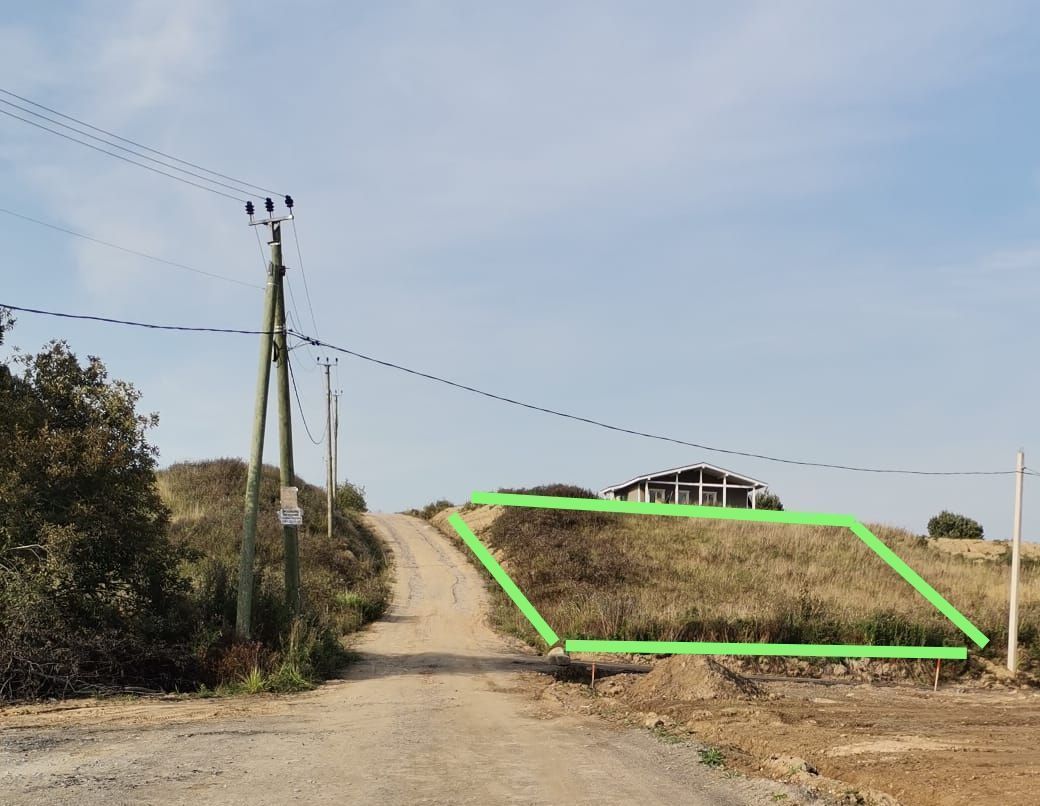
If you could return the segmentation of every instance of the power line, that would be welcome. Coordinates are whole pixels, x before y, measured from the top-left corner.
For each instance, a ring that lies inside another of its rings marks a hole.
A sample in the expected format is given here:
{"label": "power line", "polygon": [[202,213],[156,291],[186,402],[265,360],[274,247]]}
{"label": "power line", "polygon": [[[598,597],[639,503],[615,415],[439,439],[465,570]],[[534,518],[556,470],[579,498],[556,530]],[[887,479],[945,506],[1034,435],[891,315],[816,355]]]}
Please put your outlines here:
{"label": "power line", "polygon": [[[493,393],[332,344],[296,331],[288,331],[289,335],[322,347],[389,368],[476,394],[490,399],[616,432],[691,447],[710,452],[754,458],[784,464],[868,473],[925,476],[984,476],[1013,475],[1017,470],[967,471],[928,471],[904,469],[877,468],[781,458],[752,452],[721,448],[609,424],[601,421],[540,406]],[[60,313],[11,305],[0,302],[0,306],[19,311],[38,314],[165,330],[265,335],[264,331],[160,325],[88,315]]]}
{"label": "power line", "polygon": [[131,159],[111,151],[99,147],[59,131],[57,131],[37,122],[22,117],[6,110],[0,109],[0,113],[66,139],[80,144],[99,152],[121,160],[128,163],[186,184],[239,202],[243,202],[247,200],[221,191],[198,183]]}
{"label": "power line", "polygon": [[[294,328],[303,328],[299,323],[301,319],[299,314],[291,284],[286,277],[285,287],[288,289],[291,310],[287,311],[287,317],[294,326]],[[264,252],[262,243],[259,232],[259,228],[253,227],[253,231],[255,235],[262,266],[266,273],[268,265],[267,257]],[[309,355],[313,356],[313,352],[309,344],[304,344]],[[293,313],[295,313],[295,321],[293,318]]]}
{"label": "power line", "polygon": [[932,476],[960,476],[1009,475],[1017,471],[925,471],[904,469],[872,468],[839,464],[781,458],[758,453],[721,448],[609,424],[601,421],[548,408],[489,392],[438,376],[413,369],[318,340],[299,333],[293,333],[298,338],[310,340],[312,344],[410,374],[512,405],[625,434],[691,447],[711,452],[745,457],[786,464],[869,473]]}
{"label": "power line", "polygon": [[250,196],[254,195],[251,190],[223,182],[155,158],[89,133],[70,125],[9,101],[0,98],[0,103],[11,107],[96,141],[134,156],[196,178],[209,183]]}
{"label": "power line", "polygon": [[159,263],[176,268],[223,281],[262,290],[260,286],[230,277],[207,271],[149,254],[86,234],[71,230],[61,226],[24,215],[4,208],[0,208],[1,213],[56,231]]}
{"label": "power line", "polygon": [[208,327],[173,325],[159,324],[90,315],[65,313],[12,305],[7,303],[0,302],[0,308],[6,308],[14,311],[77,320],[97,321],[102,323],[123,325],[157,330],[249,335],[269,335],[271,331]]}
{"label": "power line", "polygon": [[315,317],[303,264],[302,253],[300,247],[295,220],[295,218],[291,218],[291,222],[293,237],[297,253],[301,275],[303,281],[306,299],[310,314],[312,325],[316,336],[320,336]]}
{"label": "power line", "polygon": [[7,95],[66,119],[97,132],[101,133],[149,152],[202,171],[245,187],[252,188],[276,196],[283,196],[284,194],[212,170],[145,145],[96,126],[0,87],[0,93]]}
{"label": "power line", "polygon": [[[316,445],[320,445],[326,436],[323,430],[321,437],[315,439],[310,429],[305,416],[301,398],[295,379],[292,362],[287,359],[290,378],[294,392],[298,410],[307,435],[311,442]],[[326,421],[326,428],[329,426]]]}
{"label": "power line", "polygon": [[[295,296],[292,290],[292,286],[287,277],[285,286],[288,290],[292,310],[288,312],[293,331],[302,331],[302,327],[299,323],[301,319],[295,301]],[[302,346],[312,361],[304,363],[307,365],[306,373],[313,373],[317,371],[317,367],[312,363],[318,359],[312,347],[308,342],[300,341],[297,345],[289,350],[296,349]]]}

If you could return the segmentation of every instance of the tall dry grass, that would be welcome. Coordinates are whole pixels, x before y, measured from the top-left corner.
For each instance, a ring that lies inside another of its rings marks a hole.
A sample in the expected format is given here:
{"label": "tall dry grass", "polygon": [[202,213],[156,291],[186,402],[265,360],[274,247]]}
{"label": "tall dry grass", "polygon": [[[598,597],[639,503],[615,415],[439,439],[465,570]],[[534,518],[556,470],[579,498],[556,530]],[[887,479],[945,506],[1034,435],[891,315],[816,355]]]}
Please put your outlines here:
{"label": "tall dry grass", "polygon": [[[284,602],[283,531],[276,517],[281,483],[276,467],[262,467],[255,565],[254,636],[264,647],[280,649],[283,656],[289,654],[290,635],[306,635],[316,662],[315,677],[325,676],[338,661],[338,639],[381,615],[389,598],[389,571],[382,545],[357,512],[334,511],[333,536],[328,538],[325,491],[297,478],[300,505],[304,512],[304,525],[298,530],[303,624],[295,623]],[[201,619],[199,643],[204,650],[222,653],[233,631],[237,596],[238,559],[242,531],[243,503],[247,466],[237,458],[176,464],[156,474],[160,494],[171,511],[170,540],[188,549],[191,557],[182,570],[189,580]],[[228,665],[222,657],[206,664],[219,667]],[[246,647],[245,654],[261,652],[259,647]]]}

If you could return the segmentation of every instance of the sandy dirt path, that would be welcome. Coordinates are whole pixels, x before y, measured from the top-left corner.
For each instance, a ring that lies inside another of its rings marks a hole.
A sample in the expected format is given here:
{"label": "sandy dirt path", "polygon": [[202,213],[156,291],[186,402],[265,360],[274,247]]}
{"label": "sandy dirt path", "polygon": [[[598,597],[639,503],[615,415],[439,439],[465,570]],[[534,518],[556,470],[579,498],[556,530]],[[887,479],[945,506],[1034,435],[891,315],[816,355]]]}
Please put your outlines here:
{"label": "sandy dirt path", "polygon": [[393,605],[386,618],[367,631],[356,646],[362,657],[341,679],[303,696],[152,702],[108,703],[8,710],[0,715],[0,804],[75,803],[79,804],[168,803],[286,804],[291,802],[369,804],[709,804],[713,805],[773,803],[780,784],[724,776],[699,764],[693,747],[665,745],[644,731],[615,728],[589,717],[547,714],[529,694],[520,693],[513,650],[485,625],[485,591],[478,573],[449,541],[427,524],[404,515],[371,516],[393,551],[397,570]]}

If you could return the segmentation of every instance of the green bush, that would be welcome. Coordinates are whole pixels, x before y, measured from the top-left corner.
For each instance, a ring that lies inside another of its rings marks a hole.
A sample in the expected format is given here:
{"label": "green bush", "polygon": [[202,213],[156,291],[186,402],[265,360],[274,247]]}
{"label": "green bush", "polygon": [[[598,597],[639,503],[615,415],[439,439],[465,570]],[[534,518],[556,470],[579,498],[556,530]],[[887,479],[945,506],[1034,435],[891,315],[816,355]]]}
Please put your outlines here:
{"label": "green bush", "polygon": [[[156,450],[145,438],[158,417],[137,415],[138,393],[127,383],[110,380],[102,362],[93,356],[82,364],[64,342],[54,342],[38,354],[0,362],[0,697],[25,699],[134,688],[171,689],[297,690],[330,675],[346,658],[339,638],[382,613],[390,592],[383,546],[354,509],[333,513],[333,537],[328,537],[324,491],[296,479],[306,523],[300,528],[302,608],[295,620],[284,602],[282,529],[272,514],[278,505],[280,483],[277,468],[261,469],[260,501],[265,515],[259,520],[254,582],[253,642],[234,642],[245,462],[234,459],[179,464],[156,474]],[[0,308],[0,345],[13,320]]]}
{"label": "green bush", "polygon": [[188,641],[193,622],[187,584],[177,570],[183,555],[167,538],[169,514],[155,486],[155,449],[147,440],[147,431],[157,424],[157,415],[137,415],[138,392],[128,383],[110,380],[104,364],[93,356],[82,365],[65,342],[53,342],[38,354],[16,356],[17,375],[8,363],[0,363],[0,619],[0,697],[30,697],[98,690],[109,686],[163,688],[181,685],[197,676]]}
{"label": "green bush", "polygon": [[756,497],[756,508],[762,510],[783,511],[784,507],[779,496],[771,492],[766,492]]}
{"label": "green bush", "polygon": [[944,510],[929,520],[927,525],[929,537],[934,538],[983,539],[984,535],[983,528],[978,522],[966,516],[949,512]]}
{"label": "green bush", "polygon": [[335,501],[337,508],[341,511],[351,511],[363,513],[368,511],[365,496],[365,488],[347,481],[337,486]]}

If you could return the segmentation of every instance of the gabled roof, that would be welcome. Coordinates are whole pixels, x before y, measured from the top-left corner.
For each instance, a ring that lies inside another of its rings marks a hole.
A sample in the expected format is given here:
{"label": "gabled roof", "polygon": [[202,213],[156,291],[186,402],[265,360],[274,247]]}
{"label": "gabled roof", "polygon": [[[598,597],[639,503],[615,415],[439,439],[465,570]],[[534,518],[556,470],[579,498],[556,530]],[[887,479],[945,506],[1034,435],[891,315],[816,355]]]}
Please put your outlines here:
{"label": "gabled roof", "polygon": [[655,479],[661,476],[672,475],[698,469],[708,469],[730,477],[740,482],[746,483],[756,487],[768,487],[766,483],[705,462],[701,462],[685,466],[667,469],[638,476],[623,482],[605,487],[599,491],[601,495],[622,488],[630,486],[637,483]]}

